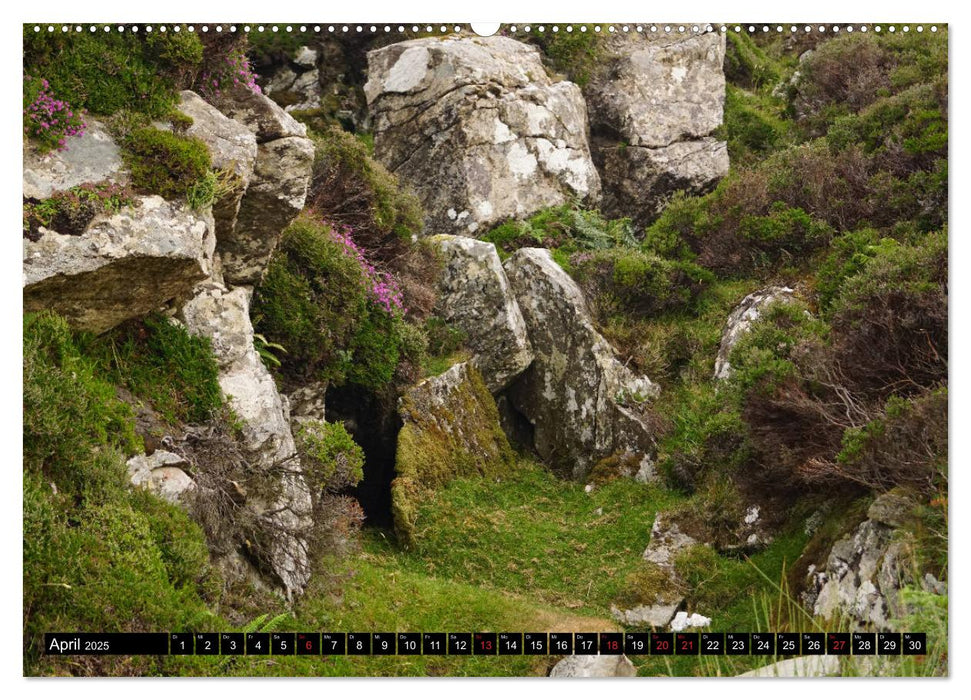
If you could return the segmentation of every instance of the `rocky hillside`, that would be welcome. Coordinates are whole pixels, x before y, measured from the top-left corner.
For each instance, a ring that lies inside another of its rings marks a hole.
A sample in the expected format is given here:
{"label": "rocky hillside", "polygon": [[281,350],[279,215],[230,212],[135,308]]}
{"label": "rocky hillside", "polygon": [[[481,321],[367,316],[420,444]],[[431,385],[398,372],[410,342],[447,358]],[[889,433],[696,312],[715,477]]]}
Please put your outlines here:
{"label": "rocky hillside", "polygon": [[26,674],[307,675],[701,675],[749,672],[758,658],[708,662],[646,658],[423,658],[403,668],[393,657],[257,659],[91,657],[70,663],[41,656],[40,637],[48,630],[453,629],[911,629],[929,632],[932,654],[873,672],[938,674],[947,672],[947,35],[753,36],[742,33],[526,33],[423,35],[37,33],[25,26],[23,191],[24,417],[24,649]]}

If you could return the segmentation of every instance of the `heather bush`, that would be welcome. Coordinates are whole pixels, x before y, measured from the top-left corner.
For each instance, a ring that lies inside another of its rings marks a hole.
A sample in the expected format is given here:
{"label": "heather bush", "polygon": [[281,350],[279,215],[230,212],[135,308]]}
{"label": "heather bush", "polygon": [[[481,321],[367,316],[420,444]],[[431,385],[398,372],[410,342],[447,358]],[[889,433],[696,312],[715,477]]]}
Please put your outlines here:
{"label": "heather bush", "polygon": [[598,211],[582,209],[577,204],[566,204],[542,210],[525,220],[511,219],[495,227],[481,238],[495,244],[500,256],[504,258],[521,247],[541,247],[557,250],[566,255],[582,250],[601,250],[621,246],[629,247],[638,244],[629,219],[607,220]]}
{"label": "heather bush", "polygon": [[66,101],[56,98],[52,92],[48,80],[41,78],[34,78],[25,74],[23,81],[23,116],[24,132],[27,138],[34,139],[41,152],[66,149],[66,138],[83,135],[87,126],[82,115]]}
{"label": "heather bush", "polygon": [[425,336],[405,319],[402,295],[391,275],[377,270],[356,242],[350,229],[323,222],[305,213],[287,228],[270,262],[264,279],[255,296],[253,314],[257,331],[269,340],[286,348],[288,352],[280,358],[280,370],[287,379],[296,382],[324,380],[336,386],[348,382],[376,389],[392,382],[403,364],[420,368]]}

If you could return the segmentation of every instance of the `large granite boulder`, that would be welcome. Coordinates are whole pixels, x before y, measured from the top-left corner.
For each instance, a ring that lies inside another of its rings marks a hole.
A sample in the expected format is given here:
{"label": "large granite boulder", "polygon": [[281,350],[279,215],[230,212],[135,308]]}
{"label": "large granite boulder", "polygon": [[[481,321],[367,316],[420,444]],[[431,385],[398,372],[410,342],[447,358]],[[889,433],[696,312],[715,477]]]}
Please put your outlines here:
{"label": "large granite boulder", "polygon": [[216,105],[222,113],[245,126],[254,135],[257,145],[257,153],[252,176],[239,205],[235,226],[224,232],[221,228],[217,247],[222,265],[222,273],[226,282],[235,285],[251,285],[259,282],[282,232],[304,207],[312,172],[314,145],[306,136],[306,128],[266,96],[242,87],[223,92]]}
{"label": "large granite boulder", "polygon": [[240,422],[243,444],[256,467],[279,476],[274,499],[265,503],[251,497],[246,504],[266,520],[266,529],[271,540],[265,564],[279,581],[288,597],[301,592],[309,577],[310,572],[306,534],[312,526],[312,499],[303,477],[290,425],[286,403],[279,393],[272,376],[262,362],[253,345],[253,329],[249,318],[250,289],[241,286],[230,291],[215,283],[200,285],[195,297],[182,308],[181,315],[190,333],[210,339],[219,368],[219,383],[229,405]]}
{"label": "large granite boulder", "polygon": [[600,196],[600,181],[589,152],[587,114],[580,89],[571,82],[553,82],[547,75],[536,48],[506,37],[423,38],[394,44],[368,53],[368,81],[364,87],[373,122],[376,157],[417,193],[425,208],[427,232],[471,235],[509,217],[525,217],[543,208],[579,199],[594,205]]}
{"label": "large granite boulder", "polygon": [[557,264],[546,249],[522,248],[505,262],[504,268],[523,315],[536,359],[508,391],[513,405],[534,427],[535,448],[543,458],[560,471],[578,479],[584,478],[599,461],[608,457],[622,457],[637,464],[645,479],[657,477],[653,470],[654,434],[643,411],[647,401],[658,393],[658,387],[645,376],[636,375],[618,360],[613,349],[594,327],[579,287]]}
{"label": "large granite boulder", "polygon": [[457,476],[501,476],[513,465],[514,456],[500,425],[496,405],[481,376],[470,362],[461,362],[440,375],[423,380],[400,398],[398,409],[402,424],[398,439],[395,464],[396,476],[391,487],[395,531],[401,544],[407,547],[415,543],[418,505],[432,492]]}
{"label": "large granite boulder", "polygon": [[52,309],[67,318],[74,327],[100,333],[126,320],[149,313],[171,300],[188,297],[196,283],[210,276],[215,242],[214,223],[208,212],[197,213],[182,205],[168,202],[157,196],[139,198],[137,207],[129,207],[111,216],[96,219],[81,236],[65,235],[42,228],[40,240],[23,239],[24,311]]}
{"label": "large granite boulder", "polygon": [[649,223],[659,214],[671,193],[680,189],[696,195],[711,189],[728,172],[729,162],[726,144],[711,135],[722,122],[725,93],[723,66],[726,37],[715,32],[685,35],[635,33],[605,37],[601,50],[607,58],[585,89],[593,136],[593,156],[600,169],[603,186],[603,212],[610,217],[630,216],[639,227]]}
{"label": "large granite boulder", "polygon": [[732,370],[729,360],[732,351],[739,340],[751,327],[771,303],[791,301],[794,297],[793,289],[787,287],[773,286],[756,291],[746,296],[730,314],[725,326],[714,368],[714,379],[726,379],[730,377]]}
{"label": "large granite boulder", "polygon": [[508,283],[494,244],[462,236],[439,235],[432,238],[432,242],[441,253],[444,265],[438,284],[439,298],[435,312],[452,326],[466,334],[468,347],[475,353],[473,360],[491,392],[497,393],[503,390],[532,363],[533,355],[522,314]]}
{"label": "large granite boulder", "polygon": [[82,136],[67,137],[65,149],[42,153],[25,138],[23,149],[23,197],[40,200],[51,197],[56,192],[66,190],[83,183],[110,182],[123,185],[129,182],[129,174],[123,163],[120,147],[112,138],[102,123],[92,119],[87,119],[87,127]]}
{"label": "large granite boulder", "polygon": [[180,94],[179,111],[192,118],[193,122],[186,130],[186,135],[200,139],[206,145],[210,153],[213,168],[231,174],[234,180],[232,190],[220,197],[213,205],[213,216],[215,221],[217,239],[227,238],[231,235],[234,228],[242,197],[249,185],[253,175],[257,154],[257,146],[255,134],[243,124],[224,115],[194,92],[186,90]]}

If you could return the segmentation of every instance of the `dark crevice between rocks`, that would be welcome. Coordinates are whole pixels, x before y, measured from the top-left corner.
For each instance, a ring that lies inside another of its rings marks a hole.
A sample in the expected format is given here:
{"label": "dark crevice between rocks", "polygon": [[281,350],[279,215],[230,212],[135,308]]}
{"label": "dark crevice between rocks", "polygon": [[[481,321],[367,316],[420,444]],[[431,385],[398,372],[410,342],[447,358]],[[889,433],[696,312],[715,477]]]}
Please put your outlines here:
{"label": "dark crevice between rocks", "polygon": [[327,422],[342,422],[357,444],[361,446],[365,456],[363,471],[365,477],[358,486],[349,490],[348,494],[358,500],[365,514],[367,527],[391,528],[393,524],[391,505],[391,483],[395,477],[395,459],[398,433],[402,425],[392,397],[377,394],[357,386],[348,386],[330,388],[327,393],[326,418]]}

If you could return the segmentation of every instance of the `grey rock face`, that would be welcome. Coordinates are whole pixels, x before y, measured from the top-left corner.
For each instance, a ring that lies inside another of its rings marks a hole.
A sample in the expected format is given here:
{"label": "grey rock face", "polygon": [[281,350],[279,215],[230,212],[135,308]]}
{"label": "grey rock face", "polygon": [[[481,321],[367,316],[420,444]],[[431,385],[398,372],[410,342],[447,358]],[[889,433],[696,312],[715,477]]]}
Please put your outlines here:
{"label": "grey rock face", "polygon": [[654,433],[640,412],[640,405],[658,393],[658,387],[646,377],[635,375],[617,359],[612,348],[593,326],[581,292],[576,284],[554,261],[547,249],[523,248],[506,261],[504,268],[523,315],[535,356],[533,364],[509,389],[510,401],[535,427],[535,447],[543,458],[579,480],[600,460],[611,455],[632,456],[643,465],[653,465]]}
{"label": "grey rock face", "polygon": [[695,545],[700,544],[697,540],[681,531],[677,523],[668,521],[663,514],[658,513],[652,526],[651,538],[642,558],[646,560],[652,562],[663,568],[673,571],[674,559],[681,551]]}
{"label": "grey rock face", "polygon": [[282,232],[303,208],[310,180],[314,153],[313,142],[301,137],[286,137],[260,144],[252,180],[241,201],[235,227],[229,235],[220,237],[217,247],[223,266],[223,273],[227,282],[239,285],[254,284],[259,282]]}
{"label": "grey rock face", "polygon": [[723,120],[725,85],[723,66],[726,37],[717,33],[654,36],[633,34],[608,37],[603,48],[609,58],[585,89],[594,137],[594,157],[600,167],[604,191],[603,212],[609,216],[630,216],[638,226],[648,224],[658,215],[667,197],[680,188],[696,194],[710,189],[729,171],[726,144],[710,137]]}
{"label": "grey rock face", "polygon": [[146,488],[170,503],[179,504],[184,494],[195,489],[197,484],[180,467],[187,466],[185,461],[181,456],[161,450],[157,450],[150,455],[138,454],[127,461],[129,480],[133,486]]}
{"label": "grey rock face", "polygon": [[524,217],[542,208],[565,203],[577,198],[594,205],[600,197],[600,182],[587,145],[587,112],[579,87],[569,82],[551,82],[544,69],[537,49],[507,37],[416,39],[374,50],[368,54],[368,81],[364,88],[374,127],[376,157],[418,194],[427,213],[427,232],[471,235],[509,217]]}
{"label": "grey rock face", "polygon": [[290,417],[291,423],[308,420],[325,421],[327,382],[315,382],[302,386],[287,395],[290,406]]}
{"label": "grey rock face", "polygon": [[752,293],[745,297],[731,313],[726,323],[717,357],[715,362],[714,379],[726,379],[731,376],[731,367],[729,360],[732,350],[738,341],[761,315],[764,309],[772,303],[789,301],[793,299],[793,290],[788,287],[769,287]]}
{"label": "grey rock face", "polygon": [[650,605],[641,605],[627,610],[623,610],[615,606],[611,605],[611,615],[618,622],[627,626],[638,627],[649,626],[658,629],[667,628],[678,612],[684,598],[680,597],[672,602],[660,602]]}
{"label": "grey rock face", "polygon": [[259,282],[282,232],[303,208],[310,180],[314,153],[313,143],[306,137],[306,128],[265,95],[253,92],[244,87],[237,87],[223,92],[216,105],[222,113],[241,124],[254,135],[257,145],[257,154],[249,184],[239,204],[235,225],[230,229],[220,228],[217,249],[221,258],[222,272],[226,282],[235,285],[251,285]]}
{"label": "grey rock face", "polygon": [[215,243],[214,224],[211,216],[194,213],[184,206],[168,202],[157,196],[139,198],[139,205],[93,222],[82,236],[63,235],[43,229],[40,241],[23,241],[24,310],[33,311],[49,308],[66,317],[75,327],[101,333],[128,319],[144,315],[171,300],[187,297],[195,284],[210,276]]}
{"label": "grey rock face", "polygon": [[856,530],[834,544],[823,568],[811,572],[808,588],[803,595],[803,601],[816,616],[831,620],[843,614],[862,624],[872,625],[880,629],[887,628],[891,619],[901,617],[905,611],[899,600],[898,592],[909,580],[905,565],[910,544],[905,537],[901,537],[889,526],[867,519]]}
{"label": "grey rock face", "polygon": [[122,160],[120,148],[108,133],[103,124],[93,119],[87,119],[88,125],[83,136],[66,138],[66,150],[40,154],[36,148],[25,140],[23,151],[23,197],[45,199],[56,193],[84,183],[106,181],[126,185],[130,178]]}
{"label": "grey rock face", "polygon": [[636,669],[628,658],[624,655],[575,655],[565,657],[554,666],[550,673],[550,677],[570,678],[636,677]]}
{"label": "grey rock face", "polygon": [[493,244],[466,237],[439,235],[431,239],[444,258],[444,269],[438,285],[439,297],[437,312],[446,322],[465,333],[469,348],[476,353],[474,361],[490,391],[496,393],[501,391],[530,364],[533,358],[532,348],[527,336],[525,323]]}
{"label": "grey rock face", "polygon": [[825,655],[823,656],[806,656],[787,659],[740,674],[738,677],[749,678],[776,677],[787,678],[820,677],[838,675],[840,667],[840,660],[839,656]]}
{"label": "grey rock face", "polygon": [[273,537],[268,563],[289,597],[301,592],[309,577],[309,563],[304,535],[311,525],[312,504],[310,494],[301,474],[285,402],[277,390],[274,380],[260,359],[253,345],[253,331],[249,316],[250,289],[241,287],[228,291],[219,285],[209,284],[202,286],[182,310],[183,319],[190,332],[210,339],[219,367],[219,383],[229,405],[241,422],[244,444],[256,462],[264,468],[280,470],[279,498],[273,503],[247,503],[268,519]]}
{"label": "grey rock face", "polygon": [[213,168],[233,173],[238,179],[238,184],[232,192],[220,198],[213,207],[217,239],[224,239],[232,234],[242,197],[252,178],[257,154],[256,137],[247,127],[235,120],[228,118],[193,92],[186,90],[181,93],[178,110],[193,119],[193,123],[186,131],[187,135],[198,138],[205,143],[210,153]]}

